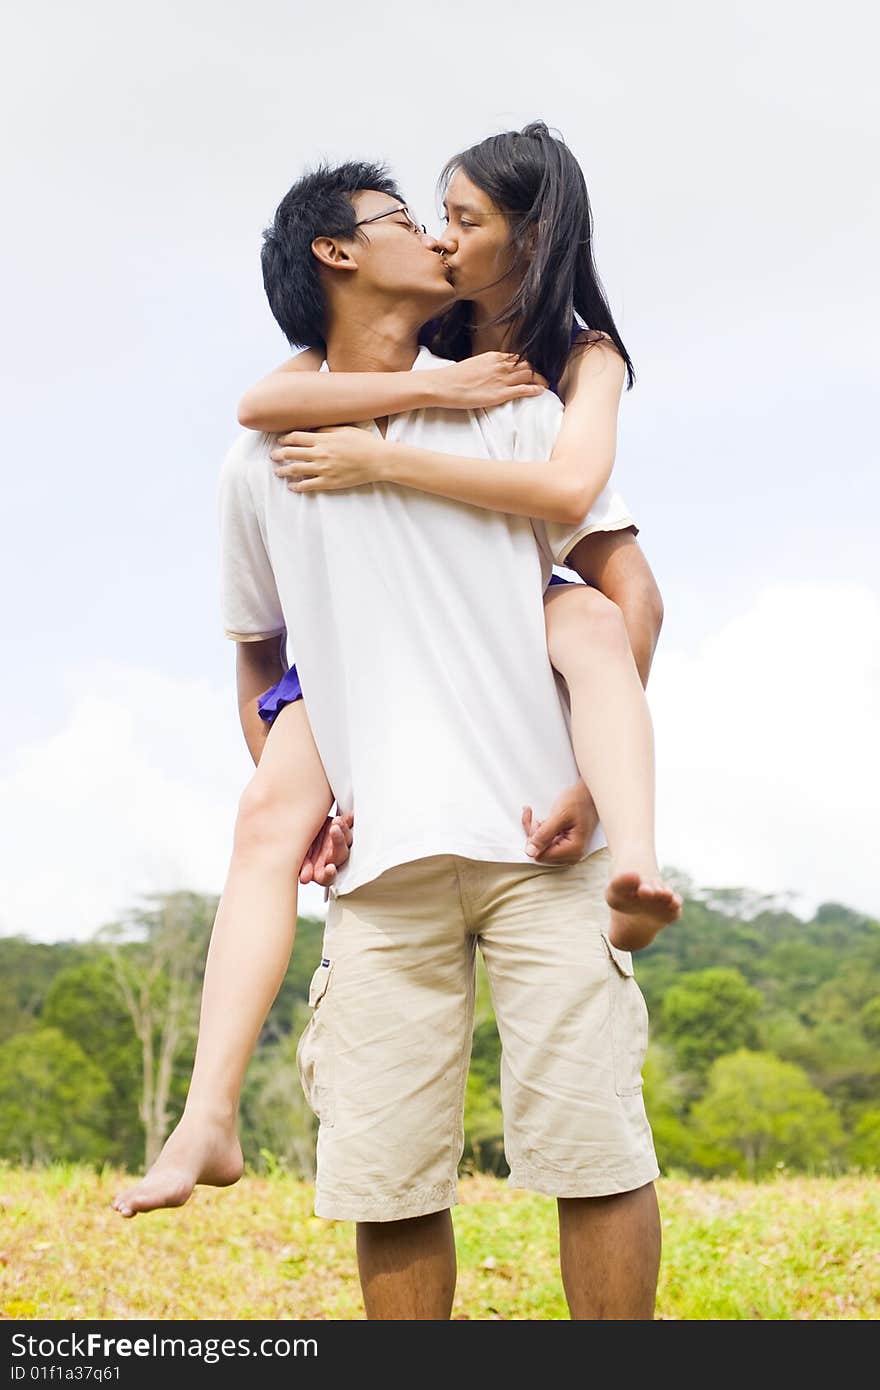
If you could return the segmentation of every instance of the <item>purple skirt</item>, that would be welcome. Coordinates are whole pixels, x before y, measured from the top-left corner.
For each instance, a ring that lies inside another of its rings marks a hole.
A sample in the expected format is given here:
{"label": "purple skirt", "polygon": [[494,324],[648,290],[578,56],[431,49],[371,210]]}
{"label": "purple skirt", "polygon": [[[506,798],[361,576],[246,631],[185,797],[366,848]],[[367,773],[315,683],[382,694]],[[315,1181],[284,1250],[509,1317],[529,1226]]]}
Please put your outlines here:
{"label": "purple skirt", "polygon": [[270,724],[273,722],[282,708],[303,698],[302,690],[295,664],[287,671],[279,682],[264,693],[258,701],[258,711],[261,719]]}
{"label": "purple skirt", "polygon": [[[258,700],[258,711],[261,718],[270,725],[284,707],[303,698],[302,688],[295,664],[287,671],[279,682],[264,693]],[[552,574],[548,585],[563,584],[574,582]]]}

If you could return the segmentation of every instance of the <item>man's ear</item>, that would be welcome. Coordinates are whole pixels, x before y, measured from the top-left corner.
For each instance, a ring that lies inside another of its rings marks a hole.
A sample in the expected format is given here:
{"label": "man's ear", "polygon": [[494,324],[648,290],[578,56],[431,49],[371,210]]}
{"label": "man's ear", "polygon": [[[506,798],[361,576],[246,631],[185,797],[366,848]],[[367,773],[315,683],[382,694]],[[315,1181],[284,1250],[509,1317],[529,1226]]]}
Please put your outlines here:
{"label": "man's ear", "polygon": [[357,270],[357,265],[351,251],[334,238],[326,236],[321,236],[314,239],[311,244],[312,253],[321,265],[334,270]]}

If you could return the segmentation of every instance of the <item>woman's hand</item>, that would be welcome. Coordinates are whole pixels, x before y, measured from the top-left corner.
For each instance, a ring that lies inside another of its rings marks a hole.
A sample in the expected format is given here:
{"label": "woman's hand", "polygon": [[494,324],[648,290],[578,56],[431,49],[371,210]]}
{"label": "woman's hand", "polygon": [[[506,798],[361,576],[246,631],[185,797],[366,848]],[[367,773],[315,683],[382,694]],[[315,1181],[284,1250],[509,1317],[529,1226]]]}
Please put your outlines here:
{"label": "woman's hand", "polygon": [[324,427],[313,431],[295,431],[281,436],[271,453],[276,476],[287,480],[288,487],[294,492],[319,492],[352,488],[382,480],[393,444],[388,444],[383,438],[356,426]]}
{"label": "woman's hand", "polygon": [[523,396],[537,396],[549,386],[545,378],[534,372],[528,362],[518,360],[515,354],[492,351],[482,353],[449,366],[432,370],[437,397],[436,404],[446,408],[475,409],[492,407]]}

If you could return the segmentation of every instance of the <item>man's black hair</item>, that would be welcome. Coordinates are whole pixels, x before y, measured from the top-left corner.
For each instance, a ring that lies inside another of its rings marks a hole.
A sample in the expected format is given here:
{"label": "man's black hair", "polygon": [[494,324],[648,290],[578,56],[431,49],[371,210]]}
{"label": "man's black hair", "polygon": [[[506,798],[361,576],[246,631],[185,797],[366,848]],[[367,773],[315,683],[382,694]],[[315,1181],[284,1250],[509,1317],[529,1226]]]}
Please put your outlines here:
{"label": "man's black hair", "polygon": [[357,240],[361,233],[355,225],[357,217],[350,197],[359,190],[373,190],[404,200],[394,180],[385,165],[363,162],[347,162],[333,167],[325,163],[303,175],[289,190],[276,210],[272,224],[264,230],[261,257],[264,286],[272,313],[291,346],[326,348],[326,301],[316,259],[310,248],[314,238],[327,235]]}

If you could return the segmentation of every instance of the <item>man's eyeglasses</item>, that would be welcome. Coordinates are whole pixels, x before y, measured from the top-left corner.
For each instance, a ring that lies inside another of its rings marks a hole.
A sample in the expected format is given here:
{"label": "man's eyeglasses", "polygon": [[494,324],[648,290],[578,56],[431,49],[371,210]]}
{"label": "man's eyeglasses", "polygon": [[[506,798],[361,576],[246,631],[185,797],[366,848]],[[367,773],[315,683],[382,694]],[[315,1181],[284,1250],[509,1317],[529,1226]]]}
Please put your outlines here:
{"label": "man's eyeglasses", "polygon": [[398,205],[355,223],[356,227],[367,225],[371,223],[396,214],[402,214],[405,219],[405,223],[400,223],[396,225],[406,225],[410,231],[419,236],[427,235],[426,227],[415,220],[406,205]]}

